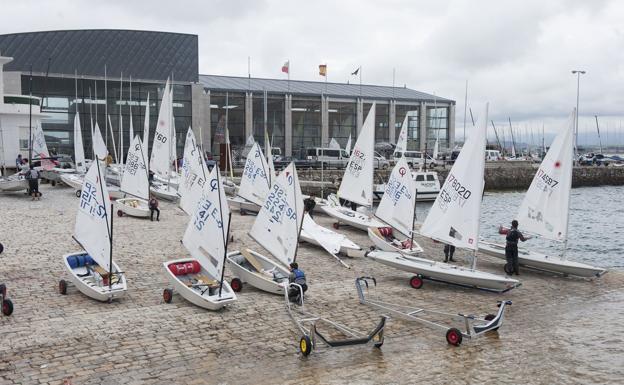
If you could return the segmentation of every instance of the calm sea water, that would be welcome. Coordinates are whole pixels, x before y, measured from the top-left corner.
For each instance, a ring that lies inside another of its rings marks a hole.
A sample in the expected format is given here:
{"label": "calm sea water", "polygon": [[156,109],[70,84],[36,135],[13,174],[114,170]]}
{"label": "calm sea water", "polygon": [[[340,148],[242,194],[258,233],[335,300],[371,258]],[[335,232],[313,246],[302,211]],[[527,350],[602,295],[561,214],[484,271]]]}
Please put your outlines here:
{"label": "calm sea water", "polygon": [[[624,270],[624,211],[624,187],[607,186],[605,187],[592,187],[576,188],[572,190],[571,203],[569,238],[566,251],[566,255],[573,260],[603,267]],[[498,234],[498,226],[502,224],[508,227],[512,219],[514,219],[525,192],[486,192],[483,200],[481,220],[481,234],[485,239],[503,241],[503,237]],[[535,238],[526,242],[523,246],[555,254],[560,254],[564,248],[562,243],[550,241],[543,239]],[[418,204],[418,222],[422,222],[430,209],[432,203]],[[522,230],[522,222],[519,229]]]}

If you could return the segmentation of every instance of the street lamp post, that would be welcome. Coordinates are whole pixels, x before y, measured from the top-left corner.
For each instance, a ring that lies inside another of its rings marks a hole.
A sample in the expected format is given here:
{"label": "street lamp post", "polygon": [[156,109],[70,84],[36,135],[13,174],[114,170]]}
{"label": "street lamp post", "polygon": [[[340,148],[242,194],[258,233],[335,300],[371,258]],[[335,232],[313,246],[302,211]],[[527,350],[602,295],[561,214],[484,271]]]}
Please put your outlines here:
{"label": "street lamp post", "polygon": [[579,102],[579,97],[580,79],[580,75],[586,73],[586,71],[582,70],[571,70],[572,74],[576,74],[577,76],[577,91],[576,106],[575,129],[575,144],[574,148],[575,154],[575,162],[579,161],[578,160],[578,124]]}

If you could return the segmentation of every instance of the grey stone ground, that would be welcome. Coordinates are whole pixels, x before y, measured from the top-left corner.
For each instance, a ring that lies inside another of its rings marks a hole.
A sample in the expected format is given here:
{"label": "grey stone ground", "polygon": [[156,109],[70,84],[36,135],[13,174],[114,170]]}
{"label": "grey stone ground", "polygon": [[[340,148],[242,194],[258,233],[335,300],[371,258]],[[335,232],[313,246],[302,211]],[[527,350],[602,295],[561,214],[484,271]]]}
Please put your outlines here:
{"label": "grey stone ground", "polygon": [[[6,248],[0,259],[0,281],[8,284],[10,297],[16,305],[12,317],[0,317],[0,384],[62,383],[68,377],[73,384],[272,383],[306,384],[383,383],[497,384],[502,383],[550,384],[593,383],[624,383],[624,273],[611,272],[599,280],[587,281],[525,271],[521,276],[524,286],[509,293],[500,295],[428,282],[420,291],[408,287],[409,274],[357,257],[345,260],[354,267],[347,271],[321,250],[305,244],[300,248],[298,260],[309,277],[310,288],[307,303],[310,308],[356,329],[370,330],[378,320],[379,313],[358,303],[353,279],[358,275],[373,275],[379,280],[376,295],[402,303],[420,305],[427,308],[478,314],[494,313],[496,301],[505,298],[515,301],[500,332],[465,342],[458,348],[446,345],[444,332],[397,320],[389,320],[384,347],[380,350],[367,346],[334,350],[320,349],[306,359],[297,354],[298,333],[285,312],[282,298],[245,287],[236,304],[218,313],[204,311],[176,295],[172,304],[162,302],[162,289],[168,286],[161,262],[187,254],[179,242],[188,219],[176,206],[164,203],[160,223],[124,217],[115,221],[115,258],[128,277],[128,297],[112,304],[96,303],[71,288],[67,296],[57,294],[57,280],[68,277],[61,262],[62,254],[79,249],[71,238],[77,201],[69,187],[43,187],[44,198],[36,203],[20,194],[0,196],[0,240]],[[255,244],[247,235],[254,217],[233,215],[233,249]],[[483,256],[478,263],[483,271],[502,272],[502,262]],[[344,232],[363,247],[371,244],[364,232],[344,228]],[[432,259],[441,259],[441,247],[423,239],[418,239]],[[318,216],[319,223],[330,226],[331,219]],[[460,263],[469,263],[459,252]]]}

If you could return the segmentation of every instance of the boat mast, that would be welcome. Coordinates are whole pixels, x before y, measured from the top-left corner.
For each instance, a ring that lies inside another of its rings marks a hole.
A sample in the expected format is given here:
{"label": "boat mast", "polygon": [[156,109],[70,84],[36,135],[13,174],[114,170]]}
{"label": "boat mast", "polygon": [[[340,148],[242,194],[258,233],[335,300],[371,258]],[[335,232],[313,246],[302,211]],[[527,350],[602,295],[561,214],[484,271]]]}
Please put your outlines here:
{"label": "boat mast", "polygon": [[[293,184],[294,202],[295,214],[297,214],[297,205],[296,186],[295,179],[296,171],[296,167],[294,163],[293,164]],[[302,230],[303,224],[303,216],[301,219],[301,224],[298,229],[296,245],[295,246],[295,250],[293,258],[293,262],[297,261],[296,260],[298,250],[300,234]],[[297,176],[297,180],[298,182],[298,178]]]}
{"label": "boat mast", "polygon": [[[562,252],[561,259],[563,260],[567,259],[565,253],[566,253],[569,236],[570,216],[570,210],[571,190],[573,167],[573,163],[569,171],[568,180],[569,180],[567,188],[569,196],[568,197],[568,201],[566,227],[566,236],[564,242],[564,246]],[[576,127],[577,121],[577,112],[575,107],[573,110],[574,117],[573,118]],[[570,129],[568,126],[568,130]]]}
{"label": "boat mast", "polygon": [[411,233],[411,237],[410,250],[413,250],[415,226],[414,224],[417,218],[416,217],[416,204],[417,200],[418,188],[416,188],[415,191],[414,203],[413,208],[413,216]]}
{"label": "boat mast", "polygon": [[600,154],[604,153],[603,152],[602,144],[601,139],[599,127],[598,118],[596,114],[595,117],[597,131],[599,142]]}
{"label": "boat mast", "polygon": [[118,158],[120,162],[121,166],[122,165],[124,164],[123,157],[123,130],[122,109],[123,87],[123,72],[121,72],[120,77],[120,88],[119,111],[119,125],[118,123],[119,131],[119,141],[120,145]]}
{"label": "boat mast", "polygon": [[221,228],[222,236],[224,247],[223,264],[222,269],[220,280],[219,297],[221,297],[223,284],[225,267],[227,255],[227,251],[229,240],[230,229],[231,217],[231,211],[229,214],[228,219],[227,234],[224,230],[223,221],[224,223],[223,212],[223,207],[221,199],[221,190],[222,186],[220,180],[220,172],[217,167],[216,173],[217,175],[217,180],[219,203],[219,208],[221,223]]}
{"label": "boat mast", "polygon": [[[113,214],[112,216],[113,209],[113,205],[111,202],[110,211],[110,224],[108,218],[108,213],[106,213],[106,207],[104,208],[107,225],[109,240],[109,274],[108,278],[109,282],[109,291],[113,290],[112,289],[113,262]],[[98,172],[98,176],[100,187],[100,191],[102,199],[102,202],[104,202],[105,198],[103,190],[103,185],[104,181],[102,176],[98,157],[95,160]],[[109,300],[113,298],[110,296]]]}

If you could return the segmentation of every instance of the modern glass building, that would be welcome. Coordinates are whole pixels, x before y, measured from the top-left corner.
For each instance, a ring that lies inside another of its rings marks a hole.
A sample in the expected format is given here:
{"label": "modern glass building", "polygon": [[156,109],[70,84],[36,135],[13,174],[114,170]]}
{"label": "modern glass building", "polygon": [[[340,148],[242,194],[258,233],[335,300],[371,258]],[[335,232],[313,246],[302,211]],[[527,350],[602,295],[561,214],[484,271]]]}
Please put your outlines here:
{"label": "modern glass building", "polygon": [[422,149],[439,139],[443,149],[453,147],[455,102],[407,88],[382,86],[208,75],[198,73],[198,37],[194,35],[162,32],[122,30],[70,30],[0,35],[0,54],[15,58],[5,66],[4,81],[6,93],[38,96],[42,101],[41,112],[48,115],[41,121],[49,149],[60,154],[73,154],[73,124],[75,113],[79,111],[85,149],[91,149],[90,127],[97,122],[111,152],[120,145],[119,131],[123,127],[124,155],[129,144],[128,129],[132,121],[134,132],[142,132],[145,116],[145,108],[149,96],[150,129],[153,135],[166,78],[174,78],[174,106],[178,154],[182,154],[186,129],[192,126],[205,149],[217,156],[227,128],[234,151],[240,153],[248,137],[252,134],[257,142],[264,143],[265,126],[274,147],[278,147],[285,156],[297,156],[307,147],[326,146],[333,137],[344,147],[350,135],[354,141],[372,104],[376,102],[375,133],[377,143],[395,143],[406,115],[409,116],[408,149]]}

